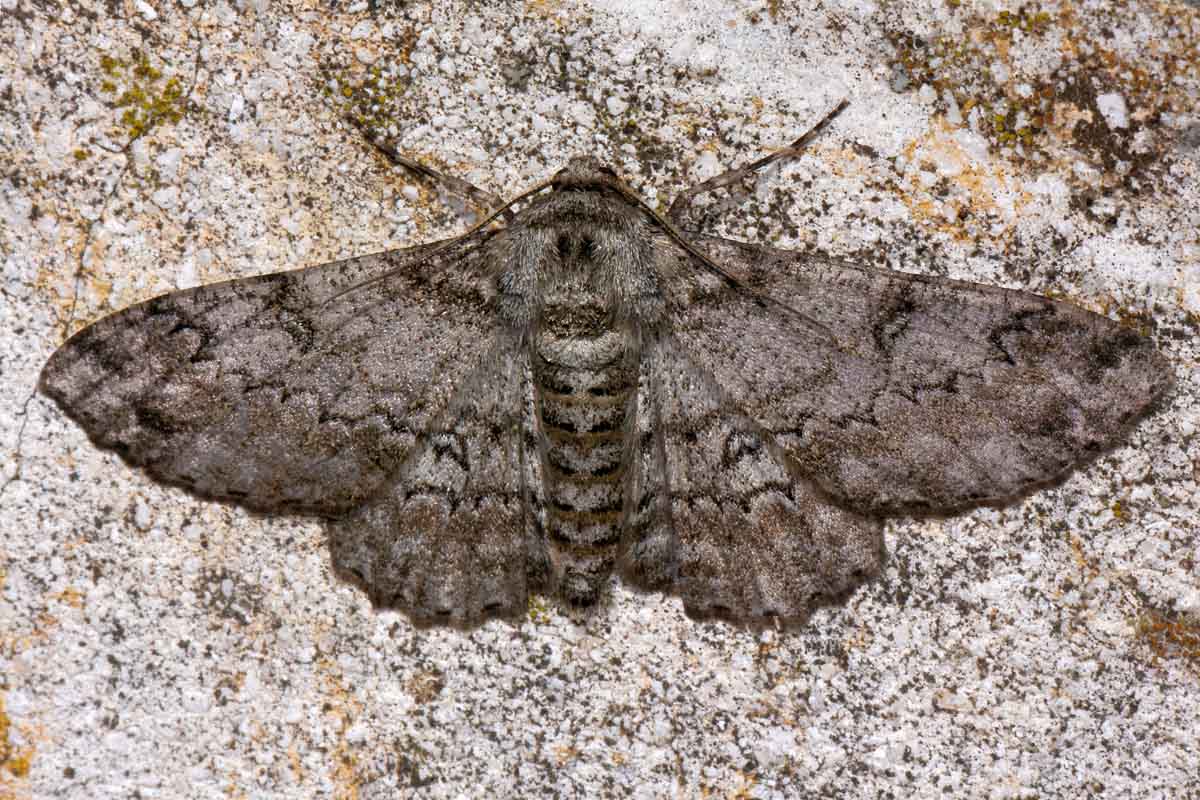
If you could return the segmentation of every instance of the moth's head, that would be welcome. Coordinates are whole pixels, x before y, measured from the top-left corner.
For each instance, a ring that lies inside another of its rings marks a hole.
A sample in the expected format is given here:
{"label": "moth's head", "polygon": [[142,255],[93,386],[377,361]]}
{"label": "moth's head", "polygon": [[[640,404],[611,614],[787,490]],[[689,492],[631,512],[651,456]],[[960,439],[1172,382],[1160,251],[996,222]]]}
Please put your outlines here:
{"label": "moth's head", "polygon": [[597,158],[590,156],[575,156],[570,159],[565,167],[555,174],[550,183],[556,189],[589,189],[618,186],[622,184],[615,172]]}

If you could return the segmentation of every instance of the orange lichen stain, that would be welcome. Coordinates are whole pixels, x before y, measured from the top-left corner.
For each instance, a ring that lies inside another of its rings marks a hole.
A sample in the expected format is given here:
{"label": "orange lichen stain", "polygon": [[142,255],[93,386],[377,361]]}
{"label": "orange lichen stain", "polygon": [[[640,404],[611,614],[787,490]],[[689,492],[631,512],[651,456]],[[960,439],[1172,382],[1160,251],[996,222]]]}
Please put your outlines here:
{"label": "orange lichen stain", "polygon": [[758,782],[757,776],[753,772],[749,773],[739,772],[738,773],[739,785],[733,788],[726,796],[731,800],[750,800],[754,795],[754,790]]}
{"label": "orange lichen stain", "polygon": [[[13,654],[21,653],[31,645],[35,637],[30,634],[25,634],[18,636],[0,635],[0,653]],[[43,641],[49,637],[42,636]]]}
{"label": "orange lichen stain", "polygon": [[334,785],[333,797],[337,800],[357,800],[360,796],[360,781],[357,761],[344,738],[339,740],[332,754],[334,761],[332,773]]}
{"label": "orange lichen stain", "polygon": [[1181,660],[1194,672],[1200,675],[1200,621],[1188,619],[1178,615],[1150,609],[1139,616],[1136,622],[1136,636],[1151,652],[1154,663],[1167,659]]}
{"label": "orange lichen stain", "polygon": [[445,686],[445,681],[441,674],[436,671],[425,670],[417,673],[408,679],[404,684],[405,688],[417,704],[423,705],[435,699]]}
{"label": "orange lichen stain", "polygon": [[1101,574],[1093,559],[1091,559],[1085,554],[1081,540],[1076,536],[1071,536],[1069,542],[1074,559],[1082,574],[1089,580],[1096,578]]}
{"label": "orange lichen stain", "polygon": [[335,661],[326,659],[321,663],[326,674],[325,679],[327,700],[323,709],[325,718],[337,726],[336,743],[331,754],[333,760],[331,771],[334,785],[333,798],[337,800],[359,800],[361,784],[360,768],[351,744],[346,740],[346,733],[363,710],[363,705],[343,683]]}
{"label": "orange lichen stain", "polygon": [[[93,227],[91,236],[87,233],[90,223],[79,215],[76,210],[60,208],[53,201],[39,202],[40,216],[55,219],[55,235],[52,247],[67,254],[71,263],[79,264],[84,257],[84,248],[87,247],[87,261],[94,264],[104,264],[108,238],[103,232],[103,226]],[[53,297],[61,319],[66,319],[76,305],[75,292],[76,276],[71,272],[63,272],[61,261],[56,260],[40,266],[34,279],[35,286],[46,296]],[[112,292],[112,282],[92,277],[85,269],[80,282],[80,295],[90,291],[90,296],[98,298],[97,307],[105,307]],[[69,334],[86,324],[87,320],[74,320],[75,327]]]}
{"label": "orange lichen stain", "polygon": [[[1163,660],[1179,660],[1200,677],[1200,620],[1151,608],[1142,610],[1133,620],[1135,638],[1150,650],[1152,662],[1156,665]],[[1082,543],[1078,537],[1072,536],[1069,541],[1076,562],[1085,581],[1094,579],[1102,573],[1094,561],[1085,554]]]}
{"label": "orange lichen stain", "polygon": [[288,764],[297,783],[302,783],[305,778],[305,772],[299,750],[299,746],[296,738],[293,738],[288,748],[287,754]]}
{"label": "orange lichen stain", "polygon": [[526,11],[545,17],[557,15],[561,12],[561,3],[556,0],[527,0],[526,5]]}
{"label": "orange lichen stain", "polygon": [[[1128,329],[1138,331],[1143,335],[1150,336],[1153,330],[1152,318],[1145,309],[1133,308],[1121,303],[1113,296],[1106,294],[1100,294],[1090,298],[1085,304],[1067,297],[1074,304],[1081,305],[1094,312],[1107,316],[1115,315],[1119,324]],[[1123,519],[1119,508],[1113,508],[1113,514],[1119,519]]]}
{"label": "orange lichen stain", "polygon": [[59,620],[47,612],[43,611],[34,615],[32,628],[18,635],[6,636],[0,636],[0,652],[12,654],[19,654],[35,646],[42,646],[50,640],[51,634],[60,624]]}
{"label": "orange lichen stain", "polygon": [[84,593],[75,587],[68,586],[58,593],[50,596],[52,600],[56,600],[74,608],[83,608]]}
{"label": "orange lichen stain", "polygon": [[12,740],[12,731],[14,723],[5,711],[4,697],[0,694],[0,800],[14,800],[18,797],[16,781],[23,783],[30,771],[34,752],[32,747],[18,748]]}
{"label": "orange lichen stain", "polygon": [[1095,114],[1092,109],[1081,107],[1072,102],[1065,100],[1055,100],[1051,107],[1051,113],[1046,121],[1046,128],[1060,140],[1068,140],[1075,126],[1080,123],[1089,124],[1095,121]]}
{"label": "orange lichen stain", "polygon": [[[972,157],[954,135],[955,128],[939,116],[925,137],[908,142],[904,155],[912,162],[930,164],[929,168],[947,182],[958,186],[961,191],[940,205],[930,198],[928,191],[902,192],[899,199],[907,206],[914,221],[937,230],[961,241],[973,241],[975,236],[954,221],[962,217],[963,208],[969,209],[973,216],[984,217],[995,215],[1001,219],[1016,218],[1021,208],[1032,199],[1003,168],[1003,162],[982,162]],[[940,208],[948,205],[956,211],[953,219],[946,219]],[[996,199],[1001,196],[1011,198],[1011,210],[1003,207]]]}
{"label": "orange lichen stain", "polygon": [[[40,271],[36,280],[37,284],[49,288],[61,320],[78,311],[75,289],[76,278],[70,274],[65,277],[61,268],[47,268]],[[109,240],[105,234],[90,235],[78,235],[62,244],[69,253],[70,261],[76,264],[84,263],[103,264]],[[79,295],[93,298],[92,308],[101,309],[108,307],[113,288],[113,282],[93,275],[85,268],[81,276]],[[72,319],[72,330],[65,332],[69,335],[86,326],[91,320],[76,317]],[[87,223],[80,218],[74,221],[81,227],[86,227]],[[103,230],[100,225],[95,231]],[[98,312],[97,318],[103,314]]]}
{"label": "orange lichen stain", "polygon": [[572,745],[559,745],[554,748],[555,759],[559,767],[565,766],[566,764],[580,756],[580,751]]}
{"label": "orange lichen stain", "polygon": [[848,632],[847,636],[843,638],[844,645],[848,651],[866,650],[874,642],[875,636],[874,632],[867,625],[858,625]]}

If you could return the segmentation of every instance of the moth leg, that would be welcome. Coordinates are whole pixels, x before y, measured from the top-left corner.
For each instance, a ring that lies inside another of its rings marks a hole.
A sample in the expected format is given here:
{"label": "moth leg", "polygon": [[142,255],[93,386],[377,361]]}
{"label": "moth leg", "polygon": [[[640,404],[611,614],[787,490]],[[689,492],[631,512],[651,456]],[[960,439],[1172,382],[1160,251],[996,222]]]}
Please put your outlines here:
{"label": "moth leg", "polygon": [[[485,215],[503,206],[505,202],[495,195],[480,188],[463,179],[440,172],[405,156],[398,152],[393,141],[380,136],[366,125],[351,117],[345,118],[358,129],[376,149],[394,164],[400,166],[421,177],[440,184],[452,193],[473,203],[481,213]],[[511,209],[505,209],[504,214],[506,220],[512,220],[513,213]]]}
{"label": "moth leg", "polygon": [[843,99],[840,103],[804,134],[787,146],[775,152],[760,158],[746,166],[730,169],[686,190],[672,202],[667,215],[669,221],[678,226],[682,225],[684,216],[690,208],[695,197],[722,188],[738,183],[751,174],[760,170],[781,159],[798,155],[809,142],[813,139],[839,114],[849,105],[848,101]]}

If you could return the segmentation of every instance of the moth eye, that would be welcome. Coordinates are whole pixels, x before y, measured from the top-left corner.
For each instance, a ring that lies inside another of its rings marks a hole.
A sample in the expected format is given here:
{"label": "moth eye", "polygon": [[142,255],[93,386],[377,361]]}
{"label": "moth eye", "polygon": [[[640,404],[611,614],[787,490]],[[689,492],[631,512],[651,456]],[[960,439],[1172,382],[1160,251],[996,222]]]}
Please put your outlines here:
{"label": "moth eye", "polygon": [[593,256],[595,248],[594,240],[589,237],[583,237],[581,244],[581,257],[585,259],[589,259]]}
{"label": "moth eye", "polygon": [[571,252],[571,241],[569,235],[565,233],[563,233],[558,236],[556,243],[556,248],[560,257],[565,258],[569,256]]}

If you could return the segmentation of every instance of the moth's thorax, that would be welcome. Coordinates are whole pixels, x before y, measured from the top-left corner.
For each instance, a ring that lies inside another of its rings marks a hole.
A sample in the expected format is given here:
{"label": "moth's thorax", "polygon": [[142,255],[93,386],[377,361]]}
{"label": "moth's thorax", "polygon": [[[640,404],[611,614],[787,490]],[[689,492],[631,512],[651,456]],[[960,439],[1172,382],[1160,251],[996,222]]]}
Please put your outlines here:
{"label": "moth's thorax", "polygon": [[547,320],[577,316],[576,323],[584,324],[598,315],[616,320],[652,323],[661,313],[660,277],[664,271],[662,261],[672,251],[663,245],[666,236],[650,218],[620,195],[604,187],[577,188],[557,188],[520,211],[507,229],[498,233],[488,248],[501,300],[501,313],[514,324],[524,326]]}

